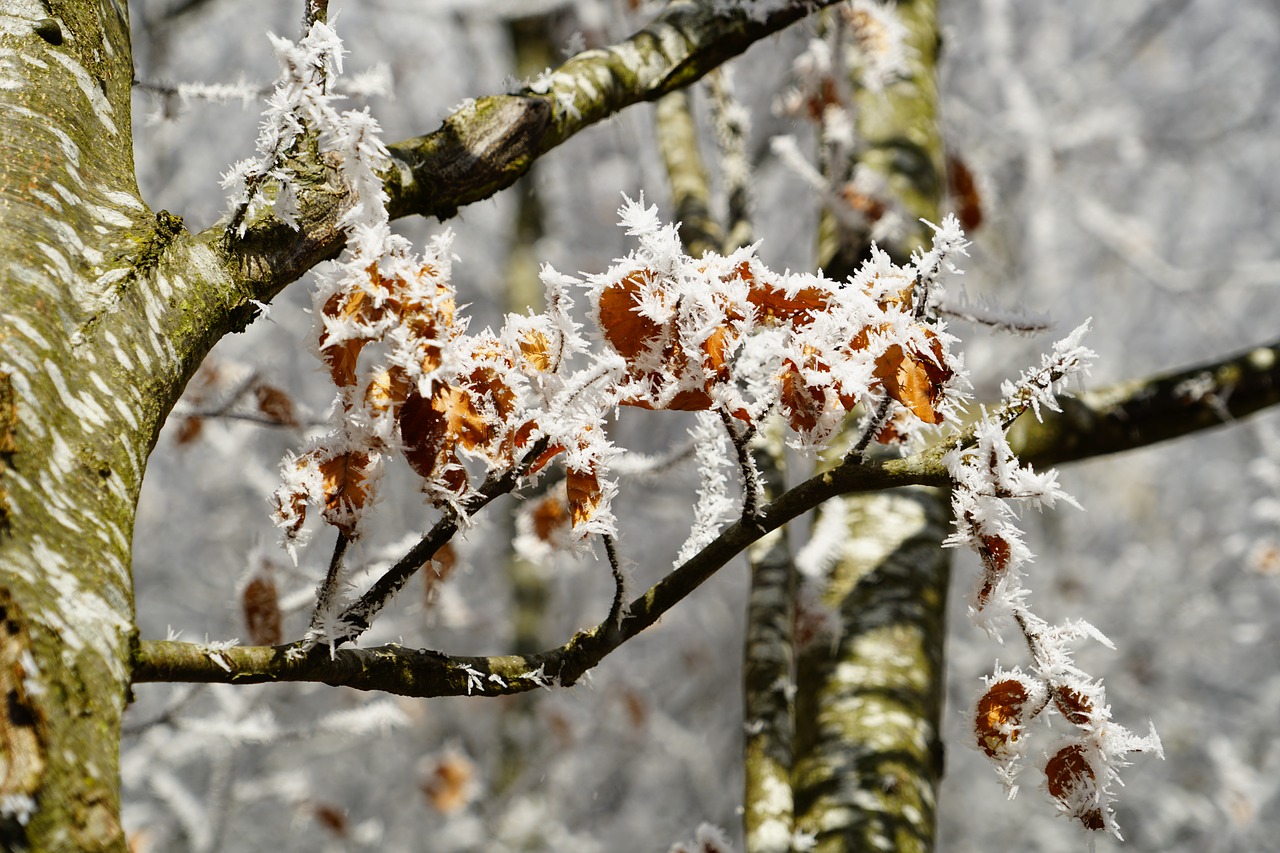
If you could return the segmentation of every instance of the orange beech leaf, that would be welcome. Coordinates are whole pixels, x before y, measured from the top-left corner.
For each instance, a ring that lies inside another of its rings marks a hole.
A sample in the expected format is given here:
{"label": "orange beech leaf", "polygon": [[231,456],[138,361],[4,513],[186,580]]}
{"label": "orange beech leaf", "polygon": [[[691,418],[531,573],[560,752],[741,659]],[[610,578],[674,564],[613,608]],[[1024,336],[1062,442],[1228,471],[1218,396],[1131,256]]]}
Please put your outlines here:
{"label": "orange beech leaf", "polygon": [[271,501],[275,506],[275,516],[281,520],[293,519],[284,528],[286,538],[291,539],[299,535],[305,523],[307,508],[307,496],[305,492],[287,492],[283,489],[278,491],[272,496]]}
{"label": "orange beech leaf", "polygon": [[1006,568],[1011,554],[1010,546],[1007,540],[1002,537],[994,535],[980,535],[979,540],[979,552],[987,566],[993,571],[1001,571]]}
{"label": "orange beech leaf", "polygon": [[457,456],[456,448],[460,446],[468,450],[482,449],[491,439],[496,428],[475,406],[473,394],[466,389],[448,385],[440,385],[429,401],[413,390],[399,409],[398,419],[403,449],[410,465],[422,478],[439,480],[455,492],[465,491],[469,480]]}
{"label": "orange beech leaf", "polygon": [[399,405],[404,402],[413,386],[404,368],[396,366],[379,371],[371,380],[365,392],[364,403],[373,414],[380,415],[387,411],[394,405]]}
{"label": "orange beech leaf", "polygon": [[521,424],[514,432],[513,440],[516,447],[521,448],[527,446],[532,437],[539,427],[535,420],[531,419]]}
{"label": "orange beech leaf", "polygon": [[457,556],[451,542],[445,542],[435,553],[431,558],[431,562],[423,573],[424,583],[424,606],[431,607],[435,602],[438,590],[438,585],[447,579],[457,564]]}
{"label": "orange beech leaf", "polygon": [[424,478],[431,478],[435,472],[442,452],[446,449],[447,427],[445,419],[440,411],[436,410],[431,401],[423,397],[414,390],[408,394],[397,415],[402,444],[408,463],[418,475]]}
{"label": "orange beech leaf", "polygon": [[661,338],[662,326],[653,320],[638,313],[638,295],[644,281],[653,276],[647,269],[630,274],[620,281],[607,287],[599,294],[599,325],[607,342],[625,359],[632,360],[649,348],[657,344]]}
{"label": "orange beech leaf", "polygon": [[[1051,795],[1070,808],[1082,792],[1092,789],[1096,786],[1096,776],[1087,759],[1084,748],[1077,743],[1063,748],[1048,760],[1045,769],[1047,788]],[[1088,829],[1101,831],[1106,825],[1101,809],[1095,807],[1073,811],[1073,815]]]}
{"label": "orange beech leaf", "polygon": [[570,523],[570,517],[569,510],[564,500],[557,495],[547,495],[540,499],[531,512],[531,519],[534,532],[539,540],[549,543],[553,541],[553,537],[559,532],[563,531]]}
{"label": "orange beech leaf", "polygon": [[593,469],[584,472],[568,469],[566,479],[566,486],[568,502],[572,523],[575,527],[591,519],[604,495],[598,477]]}
{"label": "orange beech leaf", "polygon": [[969,236],[980,227],[984,221],[983,202],[975,176],[963,159],[955,154],[948,154],[946,161],[946,173],[949,193],[957,209],[956,213],[963,231]]}
{"label": "orange beech leaf", "polygon": [[349,820],[345,811],[335,805],[327,803],[314,803],[313,808],[313,814],[317,822],[327,830],[339,838],[346,838],[350,830]]}
{"label": "orange beech leaf", "polygon": [[796,365],[788,359],[784,361],[784,370],[781,376],[781,400],[787,420],[792,429],[797,432],[809,432],[815,428],[824,408],[824,399],[820,394],[805,383]]}
{"label": "orange beech leaf", "polygon": [[506,383],[499,372],[489,367],[481,366],[474,369],[468,378],[468,386],[479,396],[490,401],[496,410],[499,422],[505,423],[509,421],[510,417],[516,410],[517,396]]}
{"label": "orange beech leaf", "polygon": [[360,451],[350,451],[319,463],[325,499],[324,519],[350,536],[354,531],[354,525],[349,517],[349,513],[362,509],[369,496],[369,467],[371,460],[368,454]]}
{"label": "orange beech leaf", "polygon": [[1054,691],[1054,701],[1057,708],[1068,721],[1078,726],[1085,726],[1092,720],[1093,706],[1089,699],[1081,693],[1069,687],[1061,686]]}
{"label": "orange beech leaf", "polygon": [[440,581],[446,579],[456,566],[458,561],[456,553],[451,542],[446,542],[439,548],[431,558],[435,564],[434,573]]}
{"label": "orange beech leaf", "polygon": [[904,439],[909,433],[904,429],[905,425],[899,416],[901,412],[892,417],[888,418],[875,435],[874,439],[880,444],[889,445]]}
{"label": "orange beech leaf", "polygon": [[[436,280],[434,292],[424,299],[409,299],[404,291],[408,284],[398,277],[395,281],[400,286],[394,291],[403,306],[402,311],[404,315],[432,316],[442,327],[449,328],[453,326],[456,308],[453,289],[445,282]],[[438,273],[429,264],[423,266],[418,272],[419,279],[435,279]]]}
{"label": "orange beech leaf", "polygon": [[435,810],[442,813],[451,813],[465,806],[475,794],[475,766],[466,756],[452,752],[448,752],[436,761],[428,776],[421,784],[421,789],[428,801]]}
{"label": "orange beech leaf", "polygon": [[545,372],[550,370],[552,365],[552,356],[550,351],[551,343],[548,337],[543,333],[537,330],[529,330],[520,339],[519,346],[524,359],[525,366],[539,372]]}
{"label": "orange beech leaf", "polygon": [[465,389],[452,386],[441,386],[432,398],[432,407],[443,416],[445,421],[446,439],[450,445],[460,445],[467,450],[473,451],[488,443],[496,428],[476,407],[472,393]]}
{"label": "orange beech leaf", "polygon": [[772,326],[781,323],[790,323],[800,327],[808,325],[816,315],[826,310],[828,306],[828,294],[819,288],[809,287],[799,289],[795,296],[789,297],[784,290],[767,283],[754,283],[748,294],[748,301],[756,311],[757,322],[763,325]]}
{"label": "orange beech leaf", "polygon": [[268,385],[259,385],[255,390],[255,395],[259,411],[274,423],[286,426],[296,426],[298,423],[291,398],[281,389]]}
{"label": "orange beech leaf", "polygon": [[[716,403],[710,395],[703,391],[694,389],[679,391],[662,409],[673,411],[703,411],[710,410]],[[647,410],[655,410],[653,403],[645,398],[634,397],[621,401],[621,404]]]}
{"label": "orange beech leaf", "polygon": [[[356,381],[356,368],[360,352],[370,339],[356,338],[334,343],[327,328],[319,336],[319,346],[323,359],[329,367],[334,383],[341,387],[352,387]],[[385,308],[375,308],[371,297],[362,290],[336,292],[326,302],[321,314],[335,319],[356,320],[368,324],[376,323],[381,317]]]}
{"label": "orange beech leaf", "polygon": [[869,222],[876,222],[883,217],[887,210],[887,205],[884,200],[858,190],[854,183],[850,182],[843,185],[837,195],[853,210],[861,214]]}
{"label": "orange beech leaf", "polygon": [[[877,359],[874,374],[881,382],[888,395],[911,410],[921,421],[931,424],[940,424],[944,418],[934,407],[941,395],[942,386],[951,375],[950,369],[939,365],[933,358],[908,351],[898,344],[893,344]],[[934,336],[932,348],[941,361],[941,344]]]}
{"label": "orange beech leaf", "polygon": [[720,325],[714,329],[703,344],[704,360],[706,367],[715,372],[716,378],[725,382],[729,376],[729,368],[727,355],[730,347],[738,338],[737,333],[730,327],[726,325]]}
{"label": "orange beech leaf", "polygon": [[446,461],[447,465],[437,479],[453,492],[459,494],[466,492],[469,484],[469,479],[456,454],[451,450],[446,455]]}
{"label": "orange beech leaf", "polygon": [[558,444],[552,444],[535,459],[529,468],[528,475],[532,476],[542,470],[556,456],[565,451],[565,446]]}
{"label": "orange beech leaf", "polygon": [[186,445],[195,441],[200,435],[203,430],[204,420],[199,417],[187,417],[180,422],[174,437],[175,442],[180,446]]}
{"label": "orange beech leaf", "polygon": [[978,702],[975,717],[975,730],[978,746],[992,758],[1004,758],[1009,749],[1009,744],[1018,740],[1022,723],[1022,710],[1028,698],[1027,690],[1021,682],[1015,679],[1006,679],[991,686]]}

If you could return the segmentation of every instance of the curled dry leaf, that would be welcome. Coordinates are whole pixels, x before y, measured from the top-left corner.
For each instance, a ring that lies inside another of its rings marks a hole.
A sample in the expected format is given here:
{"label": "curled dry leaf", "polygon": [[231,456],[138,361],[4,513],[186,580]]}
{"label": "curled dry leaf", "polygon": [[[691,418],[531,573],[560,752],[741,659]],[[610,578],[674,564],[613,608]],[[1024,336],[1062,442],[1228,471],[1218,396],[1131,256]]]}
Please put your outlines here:
{"label": "curled dry leaf", "polygon": [[242,593],[242,609],[248,634],[255,645],[264,646],[272,646],[280,644],[283,638],[282,615],[279,604],[277,587],[273,579],[267,574],[259,574],[251,579]]}
{"label": "curled dry leaf", "polygon": [[376,337],[376,325],[382,318],[383,308],[374,308],[374,301],[367,292],[361,289],[341,291],[332,295],[325,303],[321,313],[326,318],[341,322],[346,326],[362,330],[366,333],[339,338],[333,334],[328,324],[320,334],[318,344],[323,359],[329,368],[333,383],[340,387],[351,387],[356,384],[358,359],[362,349]]}
{"label": "curled dry leaf", "polygon": [[1068,812],[1090,830],[1104,830],[1105,823],[1102,811],[1096,804],[1092,795],[1096,790],[1096,775],[1087,758],[1084,747],[1079,744],[1071,744],[1061,749],[1050,758],[1045,766],[1046,782],[1049,794],[1060,802]]}
{"label": "curled dry leaf", "polygon": [[317,822],[332,834],[340,838],[348,837],[350,829],[348,816],[344,810],[332,803],[313,803],[313,814]]}
{"label": "curled dry leaf", "polygon": [[809,386],[804,380],[794,362],[789,359],[784,362],[781,378],[781,401],[788,424],[794,431],[803,433],[815,430],[826,407],[825,393],[820,389]]}
{"label": "curled dry leaf", "polygon": [[192,443],[198,439],[203,430],[204,420],[199,417],[187,417],[182,419],[178,425],[174,438],[175,443],[180,446],[184,446]]}
{"label": "curled dry leaf", "polygon": [[571,468],[567,470],[566,485],[569,513],[573,525],[578,526],[593,518],[603,496],[603,490],[598,475],[593,468],[586,471],[579,471]]}
{"label": "curled dry leaf", "polygon": [[984,221],[983,202],[977,179],[972,171],[961,157],[955,154],[948,154],[946,161],[946,174],[949,193],[954,204],[961,228],[967,233],[971,233],[981,227]]}
{"label": "curled dry leaf", "polygon": [[1077,726],[1085,726],[1091,721],[1093,713],[1093,704],[1084,694],[1069,687],[1061,686],[1054,691],[1054,702],[1056,707],[1068,721]]}
{"label": "curled dry leaf", "polygon": [[319,462],[324,496],[324,519],[348,536],[354,536],[356,527],[355,520],[370,496],[370,468],[372,461],[369,454],[359,451],[350,451]]}
{"label": "curled dry leaf", "polygon": [[456,552],[451,542],[446,542],[435,553],[423,574],[424,607],[430,608],[434,605],[437,595],[439,585],[447,579],[458,563]]}
{"label": "curled dry leaf", "polygon": [[398,406],[406,400],[414,384],[403,367],[396,366],[378,371],[371,379],[364,394],[364,403],[368,410],[376,416],[384,414],[394,406]]}
{"label": "curled dry leaf", "polygon": [[1000,759],[1008,756],[1010,744],[1018,740],[1022,725],[1022,713],[1029,696],[1025,687],[1018,679],[1006,679],[992,685],[980,699],[977,705],[974,722],[978,745],[989,757]]}
{"label": "curled dry leaf", "polygon": [[900,344],[892,344],[876,361],[875,375],[888,395],[912,411],[923,423],[941,424],[944,418],[935,408],[941,398],[945,383],[951,378],[952,372],[945,364],[940,340],[927,329],[925,334],[932,340],[933,353],[923,354],[903,348]]}
{"label": "curled dry leaf", "polygon": [[568,527],[571,521],[568,507],[564,499],[557,494],[548,494],[539,499],[530,512],[533,530],[539,540],[549,544],[555,543]]}
{"label": "curled dry leaf", "polygon": [[653,278],[653,274],[645,270],[630,274],[615,284],[605,288],[599,296],[598,322],[605,339],[614,350],[630,363],[644,353],[661,344],[662,325],[639,312],[641,286]]}
{"label": "curled dry leaf", "polygon": [[519,342],[519,346],[523,359],[523,366],[529,370],[542,373],[550,371],[553,365],[550,339],[543,333],[535,329],[530,329],[522,336]]}
{"label": "curled dry leaf", "polygon": [[421,789],[428,802],[436,811],[447,814],[454,812],[466,806],[476,794],[475,765],[467,757],[453,750],[448,750],[434,761],[421,785]]}
{"label": "curled dry leaf", "polygon": [[274,386],[264,384],[257,386],[254,393],[259,411],[273,423],[283,426],[297,426],[298,422],[292,400],[285,391]]}

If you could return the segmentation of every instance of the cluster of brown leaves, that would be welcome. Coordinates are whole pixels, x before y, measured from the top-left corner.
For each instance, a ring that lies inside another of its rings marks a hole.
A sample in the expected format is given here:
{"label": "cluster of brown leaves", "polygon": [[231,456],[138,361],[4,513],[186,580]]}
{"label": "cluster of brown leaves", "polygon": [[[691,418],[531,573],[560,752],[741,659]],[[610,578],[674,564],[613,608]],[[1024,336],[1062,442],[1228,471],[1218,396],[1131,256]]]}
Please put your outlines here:
{"label": "cluster of brown leaves", "polygon": [[[1038,701],[1032,694],[1037,690],[1022,677],[1006,677],[992,684],[978,701],[974,715],[974,729],[978,746],[993,760],[1003,761],[1016,757],[1018,743],[1032,719],[1048,706],[1042,689]],[[1074,816],[1089,830],[1106,828],[1102,808],[1090,802],[1090,796],[1096,788],[1097,775],[1090,763],[1085,745],[1077,742],[1062,746],[1046,762],[1044,769],[1048,793],[1061,803],[1063,809]],[[1078,727],[1087,727],[1093,719],[1093,705],[1090,699],[1078,691],[1063,685],[1050,687],[1050,701],[1067,721]]]}
{"label": "cluster of brown leaves", "polygon": [[[370,264],[359,287],[343,286],[325,300],[319,314],[324,326],[318,337],[319,353],[340,393],[340,431],[286,463],[285,485],[275,495],[278,521],[289,539],[300,535],[309,505],[320,506],[324,520],[350,538],[356,537],[363,510],[372,503],[384,458],[396,445],[436,502],[461,500],[474,486],[465,460],[481,459],[487,472],[512,470],[544,433],[527,406],[521,385],[558,367],[551,338],[532,323],[512,340],[487,332],[470,336],[456,312],[456,295],[447,277],[433,263],[423,263],[412,274],[390,275]],[[569,471],[570,503],[575,524],[590,517],[602,498],[603,488],[593,464]],[[394,351],[391,357],[364,368],[360,360],[370,344],[379,343]],[[563,443],[550,445],[532,462],[528,473],[535,473],[566,448]]]}
{"label": "cluster of brown leaves", "polygon": [[[630,394],[620,403],[644,408],[695,411],[710,410],[732,396],[726,392],[733,382],[732,357],[743,336],[754,329],[784,326],[798,337],[840,297],[833,291],[817,284],[787,289],[757,264],[745,260],[720,279],[722,284],[745,284],[747,292],[746,306],[713,296],[721,313],[712,329],[699,331],[700,342],[689,342],[674,289],[664,289],[662,276],[647,268],[633,272],[605,287],[599,295],[597,319],[606,341],[625,361]],[[923,328],[929,351],[891,344],[876,356],[873,389],[881,390],[926,424],[940,424],[943,419],[938,407],[952,371],[947,365],[941,341],[931,329]],[[860,403],[864,389],[847,387],[830,375],[830,366],[814,346],[801,346],[799,356],[785,358],[773,378],[778,384],[783,413],[792,429],[800,433],[812,432],[834,406],[847,413]],[[641,313],[641,289],[655,286],[665,308],[676,308],[665,323]],[[837,356],[846,359],[872,346],[874,335],[888,331],[886,326],[856,330]],[[882,310],[910,303],[911,286],[879,303]],[[749,424],[753,419],[745,407],[736,404],[729,414]],[[894,440],[896,432],[890,428],[879,435],[881,441]]]}

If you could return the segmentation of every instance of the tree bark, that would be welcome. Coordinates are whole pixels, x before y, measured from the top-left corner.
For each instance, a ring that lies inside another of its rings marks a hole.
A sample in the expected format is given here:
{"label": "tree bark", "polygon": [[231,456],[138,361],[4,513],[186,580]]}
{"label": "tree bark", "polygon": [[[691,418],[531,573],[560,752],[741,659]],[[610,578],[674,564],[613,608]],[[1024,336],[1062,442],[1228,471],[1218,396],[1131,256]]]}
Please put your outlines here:
{"label": "tree bark", "polygon": [[165,409],[155,387],[173,381],[175,349],[155,334],[169,319],[156,312],[160,249],[181,227],[174,218],[153,216],[139,198],[133,170],[130,112],[131,63],[126,12],[118,4],[66,4],[51,16],[31,15],[39,7],[6,11],[0,43],[3,55],[0,193],[0,286],[3,290],[0,338],[0,606],[3,616],[0,686],[8,698],[0,724],[0,848],[16,850],[123,850],[117,771],[119,724],[126,699],[133,617],[130,553],[134,508],[146,459]]}
{"label": "tree bark", "polygon": [[136,502],[150,451],[169,410],[207,351],[236,322],[248,321],[251,295],[226,276],[216,243],[196,241],[168,212],[153,213],[141,199],[135,180],[130,109],[132,70],[127,9],[121,1],[9,4],[0,20],[0,151],[0,475],[0,686],[8,700],[0,722],[0,847],[7,850],[124,850],[126,841],[119,820],[118,756],[120,719],[127,699],[134,634],[131,546]]}
{"label": "tree bark", "polygon": [[[802,651],[797,662],[794,788],[796,831],[811,835],[822,853],[879,849],[916,853],[934,849],[937,788],[942,773],[940,725],[944,679],[945,607],[950,558],[940,545],[949,531],[950,515],[946,490],[916,488],[840,498],[850,538],[841,558],[822,582],[822,602],[837,614],[843,633],[831,644],[815,643]],[[858,161],[879,173],[908,227],[902,238],[882,247],[901,263],[931,237],[921,219],[938,222],[943,188],[943,158],[935,74],[939,41],[934,0],[898,3],[895,10],[908,29],[909,71],[882,93],[855,88]],[[838,227],[833,216],[825,216],[819,231],[819,265],[837,280],[851,274],[870,249],[870,236]]]}

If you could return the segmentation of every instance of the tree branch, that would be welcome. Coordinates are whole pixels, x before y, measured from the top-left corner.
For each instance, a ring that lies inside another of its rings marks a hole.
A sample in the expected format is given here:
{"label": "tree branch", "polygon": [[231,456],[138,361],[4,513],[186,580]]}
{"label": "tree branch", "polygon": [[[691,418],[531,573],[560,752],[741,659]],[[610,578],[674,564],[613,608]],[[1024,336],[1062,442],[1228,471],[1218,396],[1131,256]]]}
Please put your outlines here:
{"label": "tree branch", "polygon": [[[797,0],[763,12],[750,3],[724,8],[691,0],[672,0],[652,23],[621,43],[577,54],[539,82],[516,94],[492,95],[472,101],[450,115],[436,132],[389,145],[392,159],[384,175],[392,218],[415,214],[448,219],[462,206],[490,197],[520,179],[536,159],[588,127],[634,104],[655,100],[692,83],[757,42],[837,0]],[[267,215],[248,225],[243,238],[224,242],[225,223],[216,224],[197,236],[198,243],[220,249],[225,266],[260,301],[266,301],[317,263],[340,252],[345,238],[336,225],[348,201],[332,170],[321,164],[290,163],[305,185],[298,193],[299,231]]]}
{"label": "tree branch", "polygon": [[[391,646],[363,649],[318,650],[289,657],[295,646],[215,648],[206,645],[165,641],[141,641],[134,655],[134,682],[173,681],[224,683],[312,681],[411,696],[502,695],[526,691],[555,681],[569,686],[623,643],[643,631],[753,542],[835,496],[881,491],[903,485],[947,485],[948,477],[938,445],[910,457],[863,464],[846,462],[810,478],[766,505],[757,519],[730,525],[711,543],[632,602],[622,620],[607,620],[556,648],[532,655],[468,657]],[[1062,398],[1063,414],[1046,412],[1043,425],[1023,417],[1010,441],[1023,460],[1042,466],[1142,447],[1218,425],[1280,402],[1280,341],[1215,362],[1075,398]],[[1188,394],[1191,388],[1203,389],[1199,396]]]}
{"label": "tree branch", "polygon": [[1280,339],[1212,362],[1119,385],[1076,397],[1058,396],[1061,412],[1042,411],[1043,422],[1037,422],[1032,413],[1023,414],[1009,431],[1010,446],[1023,462],[1042,468],[1143,447],[1233,422],[1280,402]]}
{"label": "tree branch", "polygon": [[732,6],[674,0],[647,26],[617,45],[581,52],[518,94],[485,97],[451,115],[437,132],[389,146],[400,164],[400,174],[388,176],[393,216],[415,213],[448,218],[462,205],[486,198],[517,180],[536,159],[584,129],[634,104],[655,100],[692,83],[761,40],[837,0],[796,0],[762,12],[756,2]]}
{"label": "tree branch", "polygon": [[854,491],[875,491],[914,483],[945,484],[947,472],[937,460],[911,459],[864,465],[845,465],[811,478],[764,507],[762,516],[728,526],[713,542],[630,603],[623,619],[608,618],[591,630],[580,632],[562,646],[535,655],[483,657],[450,656],[434,651],[415,651],[393,646],[370,649],[318,649],[303,653],[299,644],[273,647],[224,647],[167,641],[141,641],[134,657],[134,682],[179,681],[240,684],[285,681],[312,681],[411,696],[506,695],[549,685],[548,679],[569,686],[611,652],[648,627],[757,539],[833,496]]}

